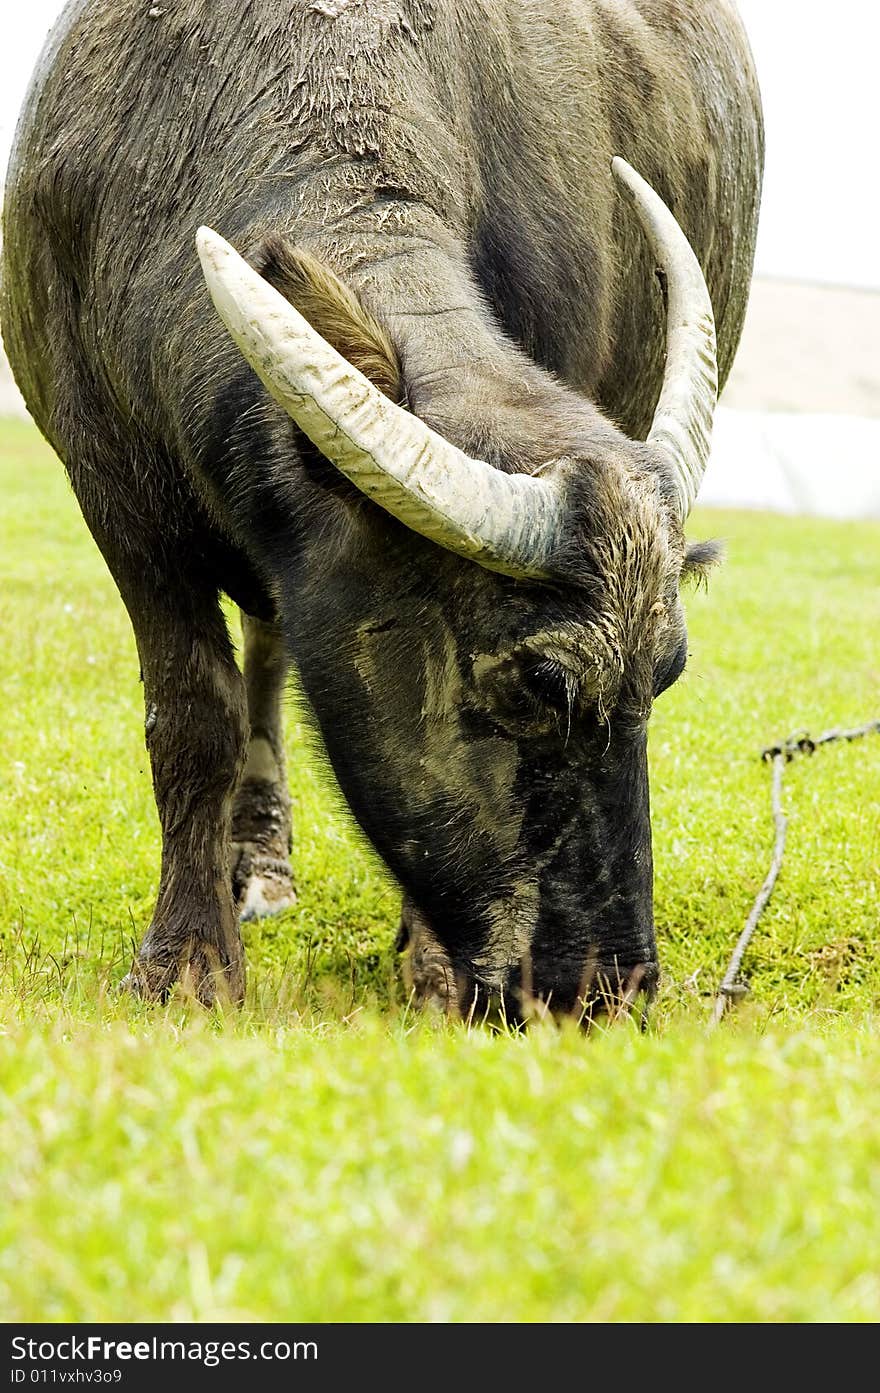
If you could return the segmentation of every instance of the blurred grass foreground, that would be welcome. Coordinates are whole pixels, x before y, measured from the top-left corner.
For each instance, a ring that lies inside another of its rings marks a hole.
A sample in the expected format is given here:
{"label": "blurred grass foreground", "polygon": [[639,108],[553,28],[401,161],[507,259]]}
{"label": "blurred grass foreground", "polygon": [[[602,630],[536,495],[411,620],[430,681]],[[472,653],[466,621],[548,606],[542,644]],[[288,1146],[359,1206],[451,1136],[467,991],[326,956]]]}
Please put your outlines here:
{"label": "blurred grass foreground", "polygon": [[658,941],[665,976],[648,1035],[627,1023],[583,1037],[548,1027],[520,1036],[417,1019],[406,1001],[392,944],[399,895],[352,827],[294,701],[287,716],[300,903],[293,913],[246,929],[251,984],[243,1013],[207,1015],[180,998],[158,1009],[114,993],[150,914],[160,847],[144,747],[137,661],[126,615],[55,460],[28,422],[0,422],[0,1185],[0,1309],[5,1320],[400,1320],[873,1321],[880,1317],[880,1034],[880,738],[829,748],[791,766],[785,778],[790,841],[781,879],[746,961],[753,993],[715,1034],[706,1030],[713,991],[767,868],[772,832],[763,746],[795,729],[853,725],[880,713],[880,525],[696,511],[690,534],[724,538],[728,559],[706,591],[688,596],[692,655],[685,679],[656,706],[651,737]]}

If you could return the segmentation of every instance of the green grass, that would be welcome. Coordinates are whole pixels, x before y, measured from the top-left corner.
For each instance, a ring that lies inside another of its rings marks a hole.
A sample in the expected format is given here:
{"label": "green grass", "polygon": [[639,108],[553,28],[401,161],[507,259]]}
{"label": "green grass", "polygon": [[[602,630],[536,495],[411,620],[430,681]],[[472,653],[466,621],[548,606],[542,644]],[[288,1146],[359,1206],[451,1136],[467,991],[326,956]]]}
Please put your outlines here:
{"label": "green grass", "polygon": [[393,886],[354,832],[293,708],[288,733],[296,829],[297,912],[246,930],[251,983],[244,1013],[207,1015],[181,999],[160,1010],[112,992],[149,917],[158,864],[158,831],[142,741],[142,706],[133,641],[123,609],[56,463],[29,425],[2,422],[0,441],[0,1194],[0,1307],[5,1319],[876,1320],[880,1315],[880,1118],[880,969],[875,955],[880,905],[880,738],[828,749],[786,771],[789,847],[781,879],[746,961],[752,996],[715,1034],[706,1030],[712,994],[767,867],[772,832],[763,745],[804,725],[814,732],[880,715],[880,527],[697,512],[690,532],[725,538],[729,557],[707,592],[688,597],[692,657],[686,678],[657,705],[651,736],[658,936],[665,977],[649,1036],[626,1024],[582,1040],[573,1030],[537,1029],[526,1038],[417,1020],[406,1003],[391,945],[399,900]]}

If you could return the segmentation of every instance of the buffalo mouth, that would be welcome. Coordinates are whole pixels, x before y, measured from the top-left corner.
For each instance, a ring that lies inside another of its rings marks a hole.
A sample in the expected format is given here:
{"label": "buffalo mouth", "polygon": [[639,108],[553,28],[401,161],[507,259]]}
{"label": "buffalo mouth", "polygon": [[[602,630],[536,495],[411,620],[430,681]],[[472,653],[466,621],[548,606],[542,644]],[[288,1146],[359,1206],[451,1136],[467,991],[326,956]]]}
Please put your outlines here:
{"label": "buffalo mouth", "polygon": [[557,962],[546,963],[526,957],[509,975],[508,995],[519,1004],[519,1010],[525,1021],[553,1018],[558,1021],[573,1020],[585,1031],[598,1022],[609,1023],[628,1018],[640,1007],[642,1028],[646,1028],[650,1006],[656,994],[659,981],[659,963],[648,959],[626,964],[615,958],[606,963],[596,951],[589,953],[579,975]]}
{"label": "buffalo mouth", "polygon": [[579,976],[563,970],[560,963],[533,962],[528,957],[509,971],[504,987],[482,979],[472,971],[454,963],[425,915],[408,900],[404,900],[395,947],[403,954],[403,976],[410,997],[420,1007],[469,1024],[477,1022],[498,1028],[522,1028],[541,1020],[572,1020],[585,1031],[601,1022],[606,1024],[632,1017],[638,1008],[641,1028],[647,1028],[649,1010],[656,994],[660,976],[658,963],[654,959],[625,964],[616,959],[605,963],[596,952],[589,955]]}

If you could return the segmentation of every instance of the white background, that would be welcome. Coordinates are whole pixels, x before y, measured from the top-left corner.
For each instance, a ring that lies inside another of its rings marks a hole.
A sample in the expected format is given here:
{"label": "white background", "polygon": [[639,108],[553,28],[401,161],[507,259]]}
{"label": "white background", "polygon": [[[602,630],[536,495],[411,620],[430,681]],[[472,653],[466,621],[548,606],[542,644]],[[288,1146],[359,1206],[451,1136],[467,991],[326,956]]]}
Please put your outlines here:
{"label": "white background", "polygon": [[[757,266],[759,274],[880,288],[880,202],[877,155],[880,132],[880,6],[873,0],[767,0],[741,0],[740,7],[752,40],[762,84],[768,132],[767,172]],[[63,8],[62,0],[0,0],[4,12],[0,24],[0,171],[5,167],[16,118],[32,68],[48,28]]]}

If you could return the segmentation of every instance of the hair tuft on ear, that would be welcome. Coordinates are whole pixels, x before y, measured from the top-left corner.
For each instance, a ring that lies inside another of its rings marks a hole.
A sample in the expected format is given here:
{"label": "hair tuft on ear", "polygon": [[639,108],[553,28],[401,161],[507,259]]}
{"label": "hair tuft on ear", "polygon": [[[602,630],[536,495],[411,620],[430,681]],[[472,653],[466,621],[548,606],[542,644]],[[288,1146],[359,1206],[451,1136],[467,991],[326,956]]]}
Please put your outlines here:
{"label": "hair tuft on ear", "polygon": [[692,542],[688,544],[681,573],[681,581],[693,583],[697,587],[701,584],[707,587],[709,575],[714,568],[721,564],[724,558],[724,545],[718,540],[709,540],[700,542]]}
{"label": "hair tuft on ear", "polygon": [[282,236],[276,235],[266,239],[254,268],[300,312],[325,340],[366,376],[390,399],[402,404],[405,395],[402,371],[398,355],[388,332],[362,303],[358,296],[324,263]]}

